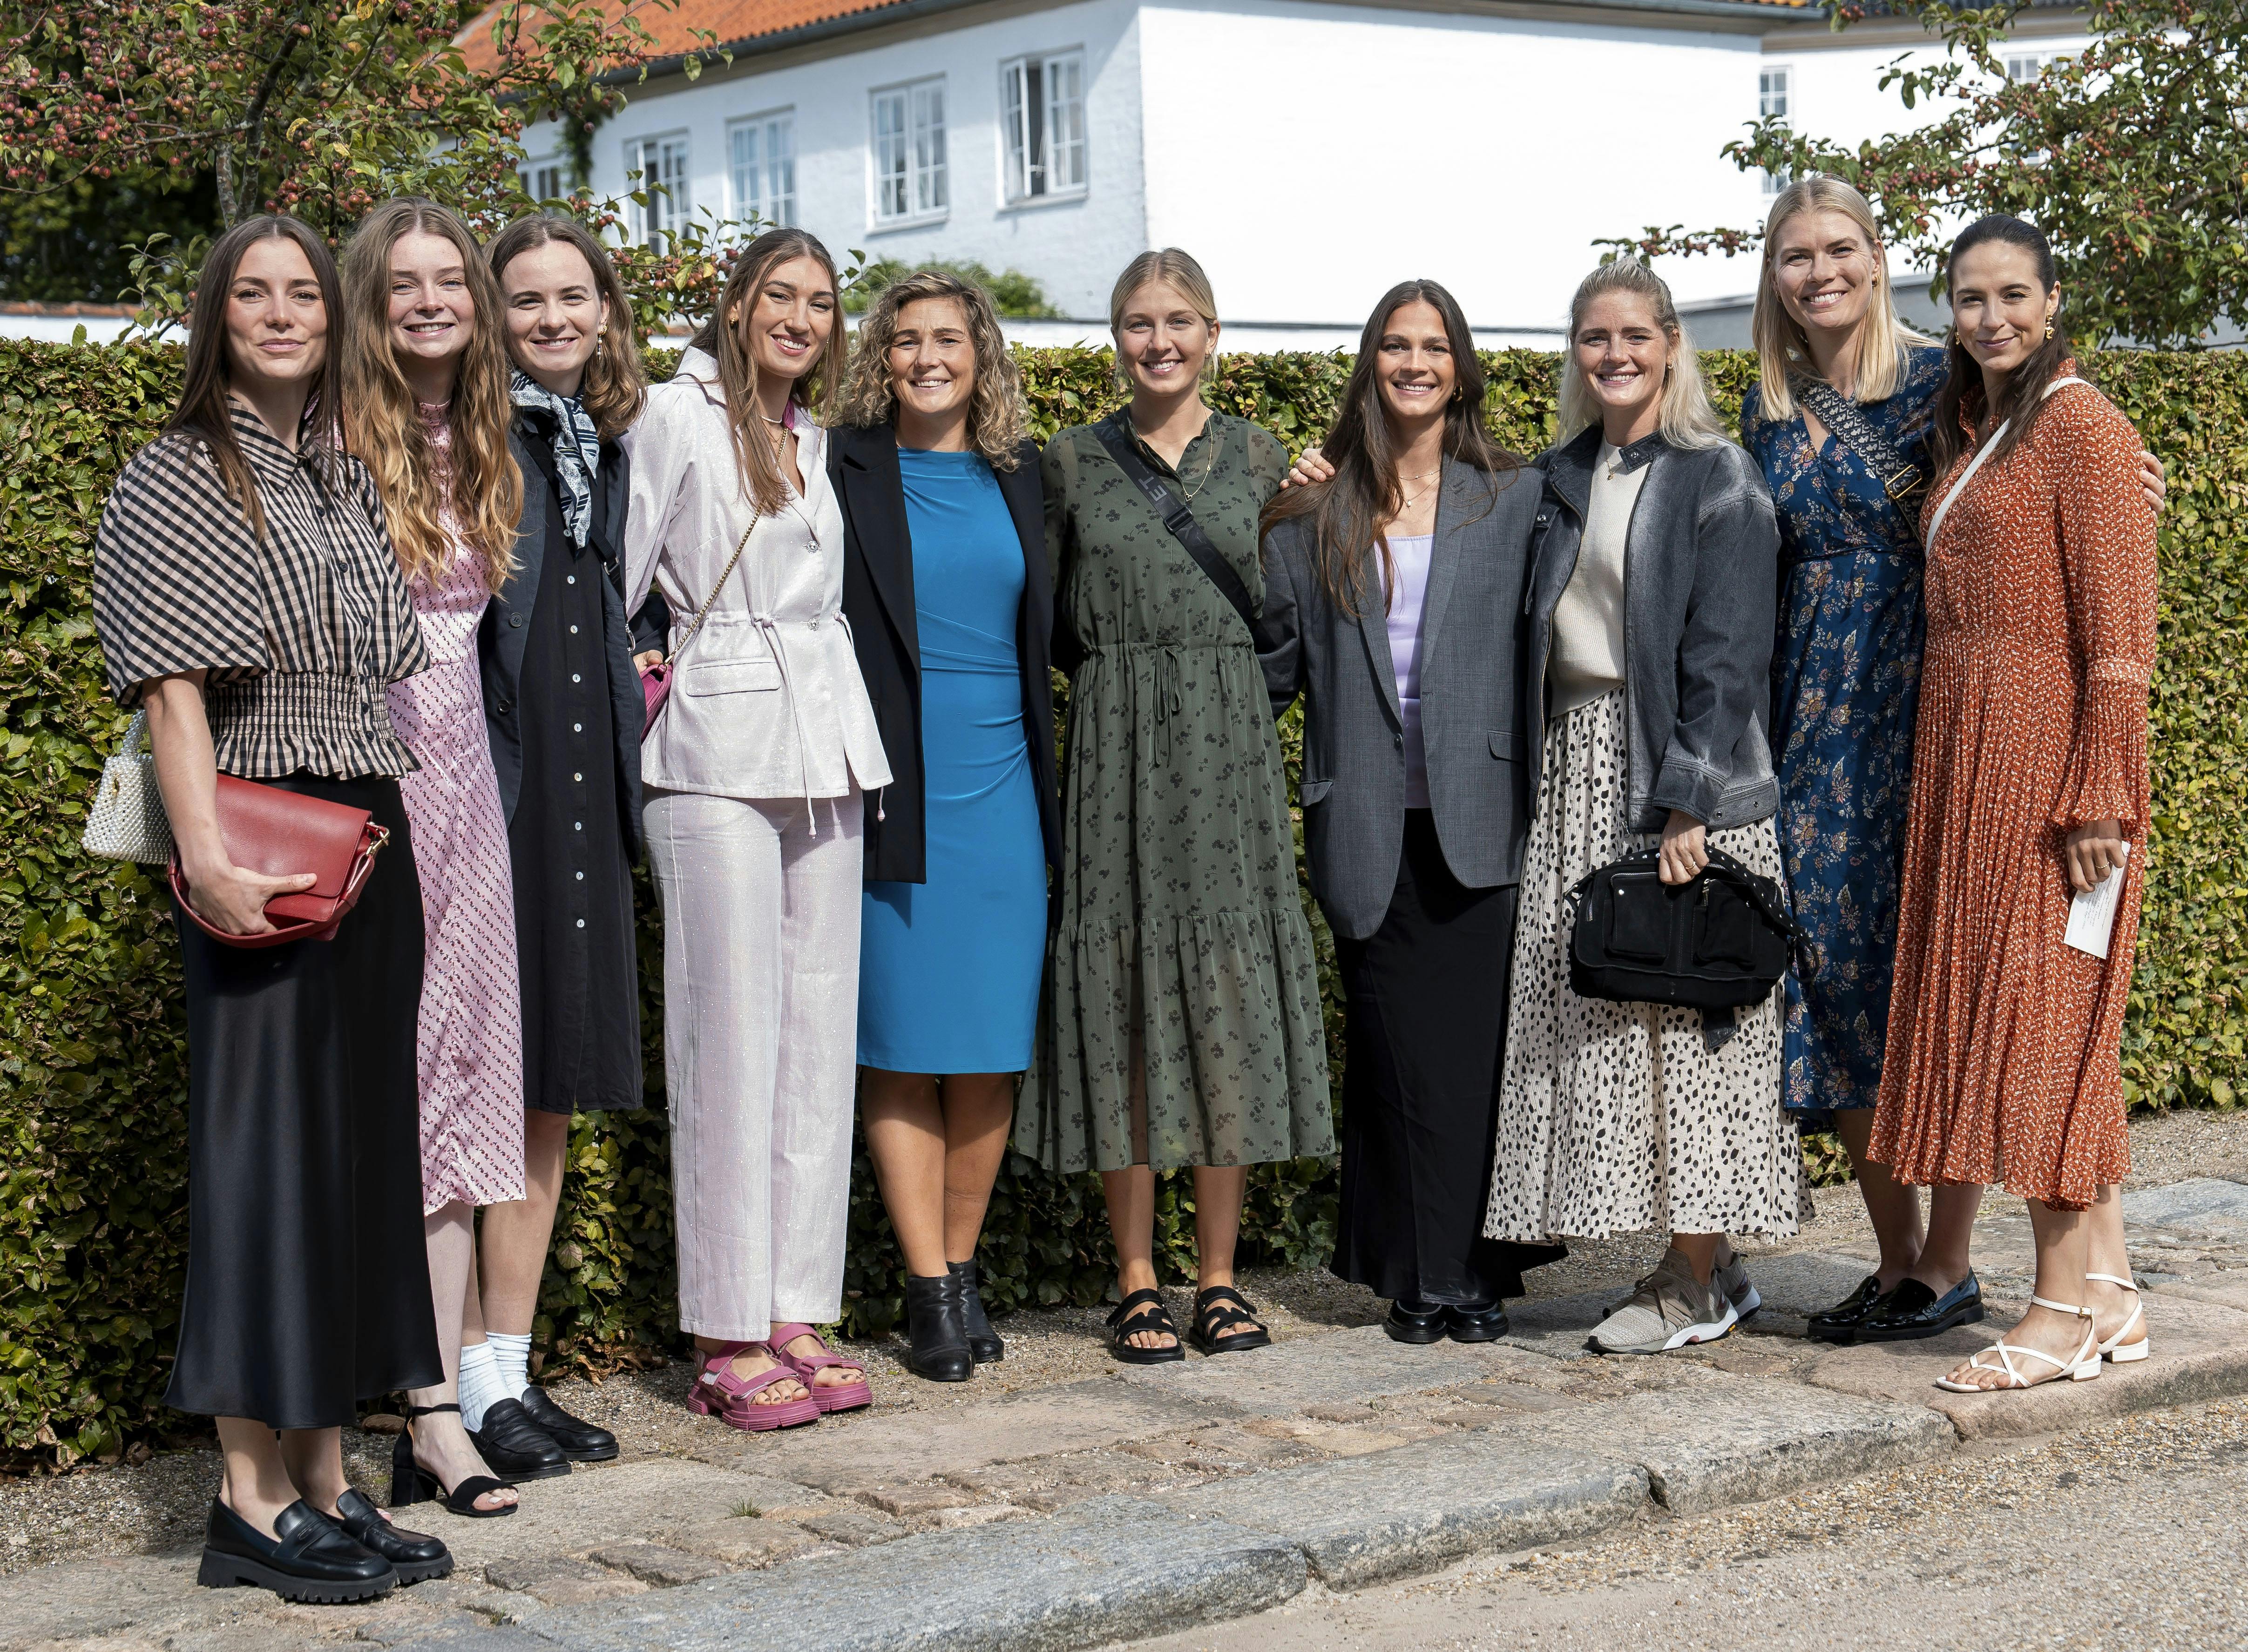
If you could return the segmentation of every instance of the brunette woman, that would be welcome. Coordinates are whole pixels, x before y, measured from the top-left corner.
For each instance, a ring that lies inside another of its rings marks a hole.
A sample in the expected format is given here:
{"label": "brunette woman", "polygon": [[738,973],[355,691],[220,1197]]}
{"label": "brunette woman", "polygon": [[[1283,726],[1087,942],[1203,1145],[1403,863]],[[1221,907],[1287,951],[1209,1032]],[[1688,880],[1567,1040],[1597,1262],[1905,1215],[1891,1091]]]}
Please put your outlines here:
{"label": "brunette woman", "polygon": [[616,1457],[614,1435],[568,1414],[528,1376],[531,1333],[562,1182],[572,1115],[641,1107],[643,1089],[631,866],[641,852],[641,735],[645,707],[623,610],[623,548],[630,481],[621,439],[646,400],[630,307],[607,254],[574,220],[539,215],[520,219],[492,240],[486,255],[502,303],[514,411],[511,444],[525,483],[512,576],[494,597],[478,633],[485,716],[510,850],[522,1003],[526,1198],[485,1212],[462,1382],[463,1416],[490,1453],[518,1462],[526,1448],[578,1462]]}
{"label": "brunette woman", "polygon": [[[2148,697],[2156,645],[2155,524],[2140,487],[2140,440],[2128,419],[2078,374],[2049,244],[2023,220],[1991,215],[1961,233],[1945,266],[1955,320],[1931,444],[1937,475],[1921,522],[1928,552],[1926,650],[1888,1041],[1870,1151],[1904,1184],[1979,1184],[1998,1178],[2028,1201],[2037,1257],[2032,1308],[2004,1339],[1955,1369],[1939,1386],[1961,1391],[2025,1388],[2146,1357],[2149,1343],[2124,1245],[2118,1185],[2130,1167],[2118,1051],[2135,952],[2149,802]],[[2120,877],[2110,921],[2085,935],[2072,920],[2072,899]]]}
{"label": "brunette woman", "polygon": [[861,793],[892,778],[841,610],[844,531],[814,413],[840,381],[844,361],[833,261],[809,234],[780,229],[744,248],[710,316],[627,438],[633,460],[627,543],[628,608],[660,588],[669,608],[675,689],[643,745],[648,847],[665,916],[665,1022],[682,1321],[705,1356],[689,1405],[744,1430],[773,1430],[871,1402],[863,1369],[826,1348],[812,1327],[840,1317],[848,1198],[863,854]]}
{"label": "brunette woman", "polygon": [[864,317],[829,464],[846,528],[844,604],[894,777],[867,829],[857,1050],[867,1147],[906,1264],[911,1370],[929,1380],[960,1381],[1004,1352],[981,1302],[976,1259],[982,1223],[1012,1123],[1017,1075],[1030,1064],[1047,925],[1047,866],[1058,860],[1049,640],[1052,604],[1044,553],[1041,494],[1017,369],[987,292],[949,272],[924,270],[884,288]]}
{"label": "brunette woman", "polygon": [[1061,431],[1042,457],[1048,556],[1055,564],[1057,650],[1072,678],[1048,1060],[1018,1120],[1017,1146],[1057,1171],[1101,1171],[1120,1269],[1110,1345],[1119,1360],[1142,1364],[1184,1357],[1152,1266],[1155,1170],[1193,1166],[1199,1274],[1192,1333],[1204,1353],[1256,1348],[1271,1339],[1233,1282],[1234,1253],[1249,1164],[1333,1151],[1332,1106],[1310,932],[1298,892],[1281,761],[1248,618],[1261,587],[1257,520],[1286,472],[1285,450],[1259,427],[1208,408],[1200,392],[1220,331],[1208,279],[1192,258],[1173,248],[1134,259],[1114,288],[1111,324],[1131,401],[1101,422]]}
{"label": "brunette woman", "polygon": [[397,784],[415,761],[389,721],[384,689],[430,665],[384,525],[382,499],[364,466],[342,453],[333,335],[343,313],[335,268],[321,238],[292,218],[258,215],[219,237],[198,277],[181,402],[161,435],[125,467],[105,509],[96,543],[93,604],[109,689],[121,706],[146,710],[158,779],[190,902],[203,921],[234,936],[269,934],[268,901],[312,886],[312,875],[270,877],[233,864],[215,814],[218,774],[366,809],[391,836],[336,938],[252,950],[221,944],[175,909],[183,957],[188,1033],[188,1259],[168,1404],[216,1420],[224,1476],[209,1512],[200,1582],[265,1587],[295,1601],[360,1601],[451,1567],[443,1544],[399,1530],[345,1479],[339,1435],[362,1398],[442,1382],[422,1235],[414,1033],[423,965],[422,903],[410,827]]}
{"label": "brunette woman", "polygon": [[1337,423],[1322,445],[1335,479],[1285,493],[1267,506],[1261,659],[1276,717],[1301,694],[1306,702],[1303,804],[1311,884],[1334,933],[1347,1005],[1341,1207],[1332,1271],[1392,1300],[1385,1328],[1399,1341],[1491,1341],[1506,1331],[1502,1297],[1522,1294],[1521,1271],[1561,1253],[1484,1239],[1517,888],[1529,814],[1517,650],[1539,479],[1491,439],[1484,422],[1484,375],[1459,305],[1437,283],[1408,280],[1387,293],[1368,320]]}
{"label": "brunette woman", "polygon": [[[390,714],[420,767],[401,783],[422,867],[427,960],[418,1032],[425,1227],[445,1381],[409,1393],[408,1427],[398,1444],[393,1505],[419,1501],[434,1487],[456,1513],[491,1516],[511,1512],[517,1500],[464,1431],[456,1382],[467,1300],[472,1293],[475,1207],[524,1198],[520,1034],[506,842],[483,713],[474,638],[491,594],[509,575],[522,480],[506,444],[509,411],[497,296],[471,233],[452,212],[425,200],[407,197],[380,206],[362,222],[346,249],[344,270],[347,315],[342,380],[346,438],[381,491],[394,550],[434,660],[430,672],[389,689]],[[504,1465],[510,1477],[568,1471],[565,1461],[517,1460]]]}
{"label": "brunette woman", "polygon": [[1752,461],[1723,435],[1666,284],[1635,260],[1620,260],[1587,276],[1573,299],[1560,399],[1561,443],[1545,458],[1546,513],[1527,598],[1531,759],[1539,788],[1522,876],[1524,915],[1517,946],[1487,1234],[1504,1239],[1667,1231],[1666,1255],[1591,1335],[1603,1353],[1657,1353],[1723,1335],[1758,1301],[1727,1235],[1794,1233],[1802,1199],[1796,1134],[1780,1107],[1778,994],[1713,1027],[1695,1009],[1580,997],[1570,986],[1565,905],[1578,880],[1659,836],[1661,880],[1689,883],[1721,849],[1759,876],[1778,879],[1777,787],[1765,737],[1779,543],[1770,501]]}

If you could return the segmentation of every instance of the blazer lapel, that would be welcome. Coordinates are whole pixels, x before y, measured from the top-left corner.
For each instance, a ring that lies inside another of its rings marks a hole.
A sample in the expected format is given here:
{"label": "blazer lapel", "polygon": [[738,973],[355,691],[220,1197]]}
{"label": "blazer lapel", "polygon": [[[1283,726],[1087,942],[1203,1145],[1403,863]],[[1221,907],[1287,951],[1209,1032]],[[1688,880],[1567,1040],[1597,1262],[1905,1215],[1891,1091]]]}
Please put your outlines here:
{"label": "blazer lapel", "polygon": [[1465,549],[1466,495],[1475,482],[1470,468],[1449,457],[1443,462],[1430,564],[1424,597],[1420,631],[1420,669],[1425,676]]}
{"label": "blazer lapel", "polygon": [[1362,636],[1376,684],[1395,727],[1402,731],[1402,707],[1397,689],[1394,661],[1389,644],[1379,546],[1370,547],[1361,583],[1357,623]]}
{"label": "blazer lapel", "polygon": [[870,579],[917,672],[920,668],[910,539],[894,429],[888,424],[851,433],[852,440],[840,449],[840,479],[846,495],[847,519],[860,529],[854,540],[867,568]]}
{"label": "blazer lapel", "polygon": [[1015,469],[994,473],[1021,543],[1025,563],[1025,611],[1035,616],[1042,636],[1051,630],[1052,610],[1045,543],[1043,487],[1038,450],[1033,444],[1025,443]]}

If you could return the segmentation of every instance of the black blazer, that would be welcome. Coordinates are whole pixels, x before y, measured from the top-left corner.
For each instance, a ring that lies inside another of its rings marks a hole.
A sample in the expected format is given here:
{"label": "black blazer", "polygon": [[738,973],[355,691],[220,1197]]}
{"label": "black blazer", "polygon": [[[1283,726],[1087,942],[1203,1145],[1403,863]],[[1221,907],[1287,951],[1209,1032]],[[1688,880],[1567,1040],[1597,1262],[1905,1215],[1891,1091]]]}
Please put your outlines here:
{"label": "black blazer", "polygon": [[[543,432],[525,433],[522,414],[510,431],[510,444],[524,475],[524,504],[514,552],[517,567],[487,607],[478,631],[480,666],[488,732],[504,818],[511,822],[519,797],[522,776],[522,744],[519,690],[528,618],[535,610],[550,533],[559,525],[560,507],[551,446]],[[601,582],[617,773],[630,853],[636,861],[642,849],[641,735],[646,703],[632,659],[634,645],[625,608],[620,574],[629,492],[629,459],[619,443],[603,441],[590,541],[610,576]]]}
{"label": "black blazer", "polygon": [[[926,882],[926,802],[921,732],[921,679],[912,554],[894,427],[839,427],[830,433],[829,471],[845,522],[843,606],[894,780],[864,822],[866,876],[869,881]],[[1059,868],[1059,835],[1051,661],[1052,597],[1044,540],[1044,507],[1038,447],[1025,440],[1015,469],[994,471],[1021,543],[1026,578],[1015,636],[1022,683],[1025,728],[1048,864]]]}

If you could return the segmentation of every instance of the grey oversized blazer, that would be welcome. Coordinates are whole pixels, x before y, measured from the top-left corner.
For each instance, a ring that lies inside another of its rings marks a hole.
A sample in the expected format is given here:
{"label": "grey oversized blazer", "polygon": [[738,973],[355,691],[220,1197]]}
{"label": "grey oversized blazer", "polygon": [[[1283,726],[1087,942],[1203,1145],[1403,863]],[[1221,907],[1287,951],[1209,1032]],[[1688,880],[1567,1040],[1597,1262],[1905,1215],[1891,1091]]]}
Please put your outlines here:
{"label": "grey oversized blazer", "polygon": [[[1524,596],[1542,478],[1527,466],[1491,483],[1470,465],[1445,461],[1419,645],[1422,725],[1434,821],[1449,869],[1464,887],[1485,888],[1518,882],[1532,787],[1520,681]],[[1365,939],[1381,925],[1395,887],[1403,842],[1406,779],[1401,713],[1377,559],[1370,557],[1356,618],[1330,599],[1315,572],[1311,523],[1301,517],[1276,526],[1264,543],[1265,589],[1258,649],[1276,719],[1300,693],[1306,701],[1302,803],[1312,889],[1338,935]]]}

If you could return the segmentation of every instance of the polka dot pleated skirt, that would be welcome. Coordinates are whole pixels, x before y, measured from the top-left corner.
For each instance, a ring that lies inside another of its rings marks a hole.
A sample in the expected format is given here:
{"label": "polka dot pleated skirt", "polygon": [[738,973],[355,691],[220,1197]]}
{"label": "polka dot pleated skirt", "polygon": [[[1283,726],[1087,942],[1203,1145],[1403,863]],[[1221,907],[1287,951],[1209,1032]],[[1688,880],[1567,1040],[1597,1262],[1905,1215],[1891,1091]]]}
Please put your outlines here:
{"label": "polka dot pleated skirt", "polygon": [[[1628,829],[1624,695],[1618,690],[1550,721],[1524,870],[1487,1235],[1518,1241],[1645,1232],[1792,1236],[1808,1211],[1796,1133],[1780,1106],[1781,1027],[1776,993],[1712,1037],[1697,1010],[1581,998],[1570,988],[1562,905],[1568,891],[1585,875],[1655,841]],[[1757,873],[1779,879],[1782,866],[1775,827],[1770,819],[1711,835],[1710,841]]]}

